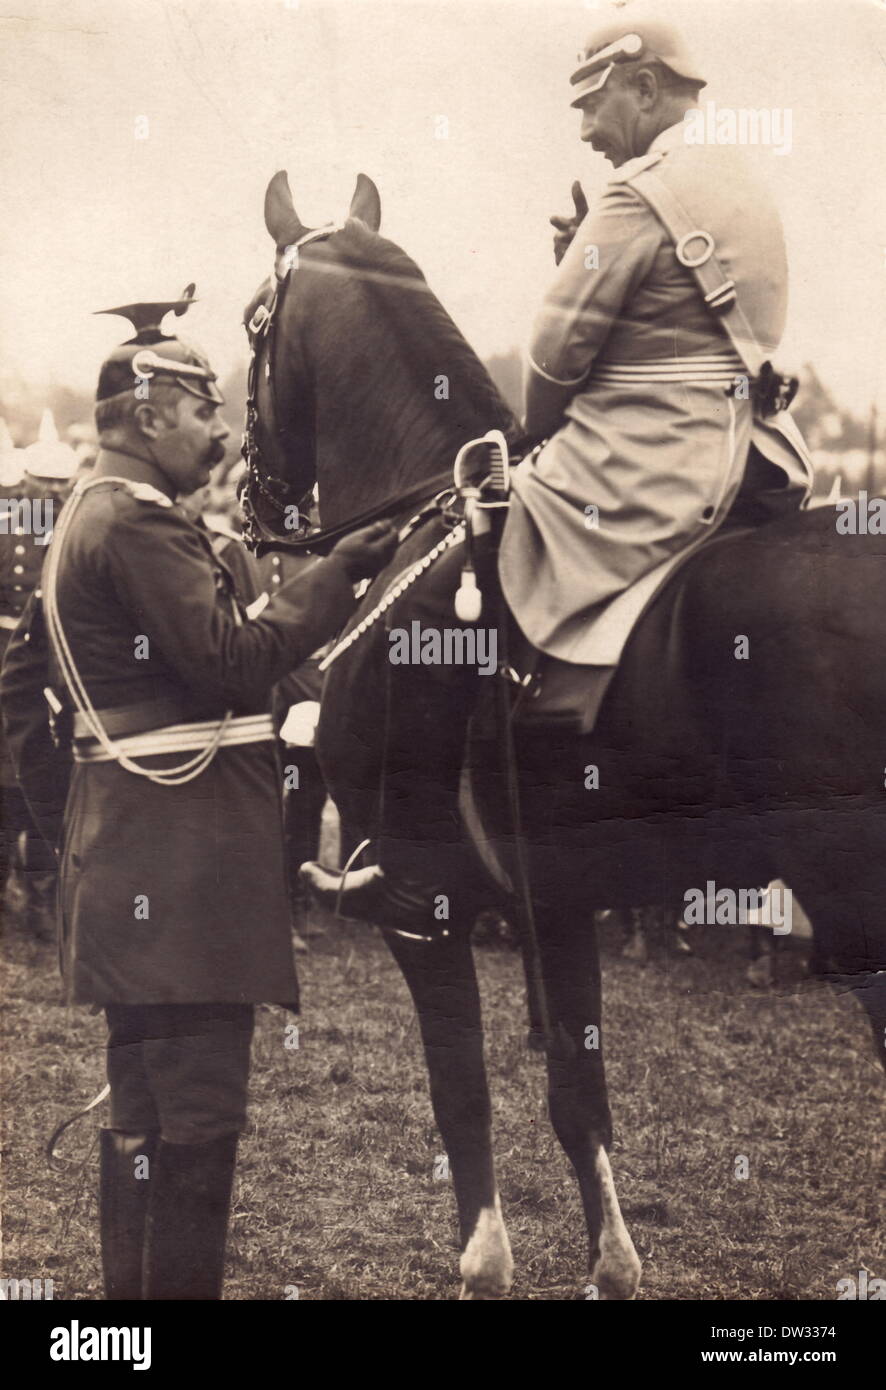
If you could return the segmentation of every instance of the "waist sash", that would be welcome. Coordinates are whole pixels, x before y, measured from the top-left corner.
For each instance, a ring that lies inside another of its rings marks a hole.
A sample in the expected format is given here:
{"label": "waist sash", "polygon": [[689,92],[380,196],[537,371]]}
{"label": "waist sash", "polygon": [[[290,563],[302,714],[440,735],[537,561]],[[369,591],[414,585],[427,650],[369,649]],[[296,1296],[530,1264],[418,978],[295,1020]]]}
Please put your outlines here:
{"label": "waist sash", "polygon": [[747,376],[747,370],[737,353],[727,351],[709,355],[634,360],[629,362],[600,361],[595,367],[588,385],[634,386],[632,385],[670,383],[681,384],[702,384],[733,388],[737,374]]}
{"label": "waist sash", "polygon": [[[275,737],[271,714],[260,714],[229,719],[227,723],[215,720],[170,725],[117,739],[114,748],[129,757],[153,756],[203,750],[211,740],[218,747],[242,745],[271,740]],[[82,763],[108,762],[117,760],[93,738],[75,737],[73,748],[74,761]]]}

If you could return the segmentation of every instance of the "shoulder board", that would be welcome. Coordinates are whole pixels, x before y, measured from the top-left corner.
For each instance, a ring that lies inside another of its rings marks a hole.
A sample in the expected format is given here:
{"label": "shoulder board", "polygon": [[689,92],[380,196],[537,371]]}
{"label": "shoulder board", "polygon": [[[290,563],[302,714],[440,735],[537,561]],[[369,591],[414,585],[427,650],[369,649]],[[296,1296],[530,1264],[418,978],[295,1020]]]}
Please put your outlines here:
{"label": "shoulder board", "polygon": [[[243,543],[242,535],[238,534],[234,529],[213,521],[211,525],[207,525],[207,529],[214,538],[218,538],[221,543],[234,542]],[[213,539],[213,546],[215,546],[215,539]]]}
{"label": "shoulder board", "polygon": [[629,183],[634,177],[657,164],[664,158],[664,151],[658,151],[643,155],[629,161],[613,174],[609,183]]}
{"label": "shoulder board", "polygon": [[145,483],[131,482],[126,490],[137,500],[145,502],[151,502],[166,508],[173,507],[173,502],[164,493],[150,485]]}
{"label": "shoulder board", "polygon": [[144,502],[150,502],[166,508],[172,507],[173,503],[164,493],[148,484],[117,476],[103,475],[89,480],[83,485],[78,485],[79,495],[84,495],[105,483],[111,483],[115,485],[115,490],[121,490],[136,500]]}

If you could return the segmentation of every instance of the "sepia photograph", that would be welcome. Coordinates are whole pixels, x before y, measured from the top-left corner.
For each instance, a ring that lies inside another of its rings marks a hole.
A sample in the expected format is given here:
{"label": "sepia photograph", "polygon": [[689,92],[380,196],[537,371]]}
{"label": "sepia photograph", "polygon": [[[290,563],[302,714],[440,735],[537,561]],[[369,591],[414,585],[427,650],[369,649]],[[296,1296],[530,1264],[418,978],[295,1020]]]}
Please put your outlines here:
{"label": "sepia photograph", "polygon": [[589,1312],[598,1336],[639,1334],[636,1366],[657,1374],[666,1336],[677,1367],[827,1364],[845,1376],[879,1359],[876,1314],[834,1305],[886,1299],[886,2],[863,0],[21,0],[0,16],[3,204],[0,232],[0,991],[0,1300],[32,1304],[23,1348],[33,1367],[105,1362],[164,1374],[177,1365],[174,1332],[200,1316],[211,1340],[242,1325],[279,1355],[307,1316],[266,1304],[470,1301],[633,1302],[634,1309]]}

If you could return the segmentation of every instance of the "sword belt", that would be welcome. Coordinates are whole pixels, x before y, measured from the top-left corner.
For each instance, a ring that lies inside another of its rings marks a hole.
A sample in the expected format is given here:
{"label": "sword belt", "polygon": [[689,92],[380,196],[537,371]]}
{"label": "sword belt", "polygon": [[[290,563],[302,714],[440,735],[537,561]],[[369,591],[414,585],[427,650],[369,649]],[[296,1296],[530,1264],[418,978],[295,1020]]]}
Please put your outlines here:
{"label": "sword belt", "polygon": [[737,353],[727,351],[722,353],[694,356],[636,360],[627,362],[603,361],[596,364],[589,385],[629,386],[662,383],[711,385],[733,388],[737,374],[747,376],[747,369]]}
{"label": "sword belt", "polygon": [[[115,741],[115,751],[124,753],[128,758],[180,753],[203,750],[211,740],[216,747],[236,746],[274,740],[275,736],[271,714],[260,714],[232,718],[227,721],[217,720],[173,724],[120,738]],[[81,763],[109,762],[118,760],[106,751],[96,739],[78,735],[76,721],[81,716],[75,716],[75,741],[73,745],[74,761]],[[80,729],[85,728],[85,722],[81,722]]]}

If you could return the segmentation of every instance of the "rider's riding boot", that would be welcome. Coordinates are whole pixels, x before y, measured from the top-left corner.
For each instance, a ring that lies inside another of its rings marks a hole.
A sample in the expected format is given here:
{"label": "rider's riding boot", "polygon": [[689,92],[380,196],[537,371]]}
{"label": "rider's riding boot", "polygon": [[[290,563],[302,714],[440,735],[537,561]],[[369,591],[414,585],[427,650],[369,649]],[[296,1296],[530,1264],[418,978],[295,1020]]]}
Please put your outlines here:
{"label": "rider's riding boot", "polygon": [[207,1143],[193,1144],[160,1143],[152,1181],[145,1247],[144,1298],[152,1301],[217,1300],[221,1298],[224,1268],[225,1246],[238,1138],[238,1133],[229,1133]]}
{"label": "rider's riding boot", "polygon": [[104,1128],[100,1132],[100,1215],[101,1247],[105,1300],[140,1300],[142,1296],[142,1270],[146,1217],[153,1176],[151,1172],[159,1137],[158,1131],[133,1133]]}
{"label": "rider's riding boot", "polygon": [[439,897],[435,889],[420,879],[383,871],[377,864],[358,870],[350,870],[343,878],[342,873],[328,870],[314,861],[303,865],[301,869],[302,879],[317,902],[329,911],[345,917],[363,920],[395,932],[403,938],[432,942],[443,939],[449,935],[447,920],[438,918]]}

